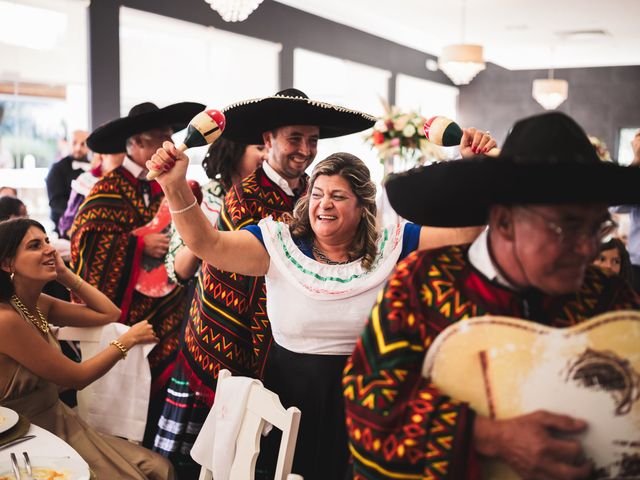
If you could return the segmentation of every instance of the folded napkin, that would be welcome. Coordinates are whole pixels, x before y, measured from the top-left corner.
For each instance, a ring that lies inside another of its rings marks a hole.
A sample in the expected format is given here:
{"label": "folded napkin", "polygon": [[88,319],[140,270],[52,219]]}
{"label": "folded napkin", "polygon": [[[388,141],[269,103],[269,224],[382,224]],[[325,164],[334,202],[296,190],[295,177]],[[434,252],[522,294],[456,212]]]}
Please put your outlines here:
{"label": "folded napkin", "polygon": [[[88,396],[87,423],[99,431],[137,441],[142,441],[146,424],[151,384],[151,375],[147,356],[156,344],[137,345],[130,349],[126,358],[120,361],[108,372],[85,389],[89,389]],[[130,328],[120,323],[111,323],[102,327],[99,345],[99,352],[108,347],[109,342],[118,338]]]}
{"label": "folded napkin", "polygon": [[14,440],[23,436],[27,433],[29,429],[31,424],[28,418],[24,416],[19,414],[19,418],[17,423],[11,428],[4,432],[0,433],[0,447]]}
{"label": "folded napkin", "polygon": [[[228,480],[232,463],[236,453],[236,441],[244,415],[251,387],[255,384],[262,387],[262,383],[258,380],[242,376],[223,378],[219,377],[214,403],[191,450],[191,457],[199,464],[211,471],[214,480]],[[262,434],[266,435],[271,429],[272,425],[266,424]],[[223,375],[226,370],[221,370],[219,375]]]}

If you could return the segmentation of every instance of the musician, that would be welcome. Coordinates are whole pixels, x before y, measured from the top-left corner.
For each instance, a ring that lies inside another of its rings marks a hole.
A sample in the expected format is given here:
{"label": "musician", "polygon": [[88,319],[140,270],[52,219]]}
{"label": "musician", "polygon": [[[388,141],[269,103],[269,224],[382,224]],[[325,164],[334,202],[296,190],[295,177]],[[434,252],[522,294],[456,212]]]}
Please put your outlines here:
{"label": "musician", "polygon": [[417,252],[399,264],[375,304],[367,325],[346,367],[343,383],[355,479],[406,478],[461,479],[479,478],[479,462],[484,456],[503,460],[524,479],[587,478],[593,465],[583,459],[580,442],[570,436],[589,428],[583,419],[541,411],[505,420],[493,420],[476,414],[468,405],[443,395],[420,374],[425,354],[438,333],[453,322],[486,314],[519,317],[554,327],[568,327],[605,311],[640,308],[640,300],[626,283],[590,265],[603,238],[615,228],[606,206],[640,202],[640,171],[600,162],[585,133],[572,118],[554,111],[516,122],[498,159],[468,160],[433,165],[404,174],[388,183],[387,190],[392,205],[399,215],[422,225],[458,227],[488,223],[488,229],[469,246]]}
{"label": "musician", "polygon": [[160,233],[137,235],[134,230],[146,224],[153,219],[164,197],[160,187],[155,181],[147,182],[145,163],[163,142],[171,139],[172,132],[185,128],[192,117],[204,109],[203,104],[186,102],[174,104],[161,109],[152,103],[146,102],[133,107],[127,116],[110,122],[98,128],[88,137],[87,142],[92,151],[105,154],[127,152],[122,165],[101,178],[93,187],[84,202],[80,207],[70,230],[72,267],[75,273],[102,292],[122,310],[121,321],[129,325],[145,320],[152,324],[160,342],[149,355],[152,377],[151,401],[146,443],[152,441],[164,397],[164,386],[168,379],[178,348],[179,327],[186,305],[183,288],[177,288],[162,298],[154,298],[135,290],[136,281],[143,266],[143,255],[163,259],[170,241],[167,235]]}

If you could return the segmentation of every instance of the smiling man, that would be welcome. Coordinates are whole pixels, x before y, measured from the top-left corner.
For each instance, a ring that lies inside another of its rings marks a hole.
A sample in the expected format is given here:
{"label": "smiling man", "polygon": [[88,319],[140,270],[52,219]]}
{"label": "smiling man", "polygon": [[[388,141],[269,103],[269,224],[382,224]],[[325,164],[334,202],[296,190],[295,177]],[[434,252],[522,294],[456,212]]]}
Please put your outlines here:
{"label": "smiling man", "polygon": [[[172,459],[179,472],[186,476],[199,470],[188,453],[212,405],[219,370],[227,368],[232,374],[262,378],[265,360],[272,342],[271,329],[266,313],[266,296],[263,277],[251,277],[221,271],[205,263],[199,273],[195,294],[184,335],[185,339],[174,372],[154,448],[158,452]],[[278,220],[292,212],[295,203],[306,190],[308,177],[304,172],[316,156],[318,140],[355,133],[371,127],[376,119],[364,113],[309,99],[305,93],[295,89],[287,89],[269,97],[242,101],[223,109],[227,121],[224,138],[246,144],[264,144],[269,150],[268,159],[262,166],[229,191],[218,221],[218,229],[224,231],[237,230],[271,216]]]}
{"label": "smiling man", "polygon": [[424,225],[453,226],[490,225],[470,246],[418,252],[400,264],[379,296],[368,323],[346,367],[343,383],[356,480],[389,478],[480,479],[479,459],[488,458],[502,460],[523,479],[589,478],[593,465],[585,460],[578,435],[588,428],[586,420],[543,410],[502,420],[480,416],[468,404],[445,395],[422,373],[423,360],[438,334],[453,322],[485,315],[517,317],[552,327],[568,327],[608,311],[640,308],[640,300],[623,280],[590,265],[603,239],[615,228],[606,205],[640,202],[640,171],[600,161],[583,130],[570,117],[556,111],[518,121],[505,142],[500,158],[451,162],[429,166],[389,181],[386,188],[392,205],[400,216]]}

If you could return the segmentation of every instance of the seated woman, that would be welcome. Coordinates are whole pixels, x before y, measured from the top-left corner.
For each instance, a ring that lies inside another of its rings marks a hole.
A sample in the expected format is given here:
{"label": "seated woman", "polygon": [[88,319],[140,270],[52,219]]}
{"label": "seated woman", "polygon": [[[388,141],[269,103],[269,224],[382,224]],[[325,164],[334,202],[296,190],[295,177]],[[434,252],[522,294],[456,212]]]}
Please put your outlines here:
{"label": "seated woman", "polygon": [[600,247],[598,255],[593,263],[603,269],[608,270],[620,276],[632,284],[632,273],[630,257],[625,245],[619,238],[613,238],[608,241],[602,243]]}
{"label": "seated woman", "polygon": [[[24,217],[0,222],[0,406],[11,408],[37,425],[50,431],[70,444],[85,460],[98,478],[157,479],[173,478],[173,467],[160,456],[124,440],[100,434],[89,427],[71,410],[58,399],[58,386],[81,389],[102,376],[118,362],[133,345],[157,341],[150,324],[142,322],[135,325],[98,355],[82,363],[73,362],[61,353],[57,342],[49,330],[49,325],[85,327],[98,326],[119,320],[120,311],[105,295],[78,277],[65,266],[56,250],[50,245],[43,226],[35,221]],[[84,305],[68,303],[43,294],[42,289],[47,282],[56,280],[80,297]]]}
{"label": "seated woman", "polygon": [[[274,338],[265,369],[264,385],[278,394],[284,406],[295,406],[301,409],[302,415],[293,469],[307,480],[345,478],[348,453],[341,383],[342,371],[379,291],[398,261],[413,250],[472,242],[482,228],[449,229],[422,227],[409,223],[392,225],[379,232],[376,227],[375,185],[371,180],[368,168],[360,159],[347,153],[337,153],[318,163],[313,172],[306,195],[297,203],[291,225],[265,219],[257,226],[238,231],[219,232],[212,228],[196,205],[184,178],[188,159],[166,142],[147,164],[147,168],[167,171],[157,179],[165,191],[173,213],[174,223],[187,245],[198,257],[220,269],[246,275],[266,276],[267,310]],[[495,141],[479,132],[472,146],[494,147]],[[264,453],[275,457],[278,450],[267,445]]]}

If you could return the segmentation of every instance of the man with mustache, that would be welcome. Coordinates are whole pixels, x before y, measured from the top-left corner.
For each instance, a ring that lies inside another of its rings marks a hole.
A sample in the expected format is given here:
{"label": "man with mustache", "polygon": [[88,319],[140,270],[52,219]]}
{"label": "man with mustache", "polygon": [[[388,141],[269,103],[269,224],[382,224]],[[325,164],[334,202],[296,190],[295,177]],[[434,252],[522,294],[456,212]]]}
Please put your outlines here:
{"label": "man with mustache", "polygon": [[477,414],[469,405],[443,394],[429,379],[422,376],[424,358],[439,333],[454,322],[487,314],[522,318],[553,327],[569,327],[606,311],[640,309],[640,300],[625,281],[590,265],[603,238],[616,228],[606,206],[640,202],[640,171],[600,161],[583,130],[575,121],[558,111],[520,120],[512,129],[498,159],[480,159],[432,165],[387,182],[388,199],[398,214],[418,224],[455,227],[488,224],[488,229],[469,246],[417,252],[399,264],[379,296],[368,323],[346,367],[343,382],[351,450],[354,460],[354,478],[359,480],[389,478],[480,479],[479,458],[502,460],[523,479],[589,478],[594,465],[584,459],[581,443],[574,436],[589,428],[584,420],[543,410],[499,421]]}

